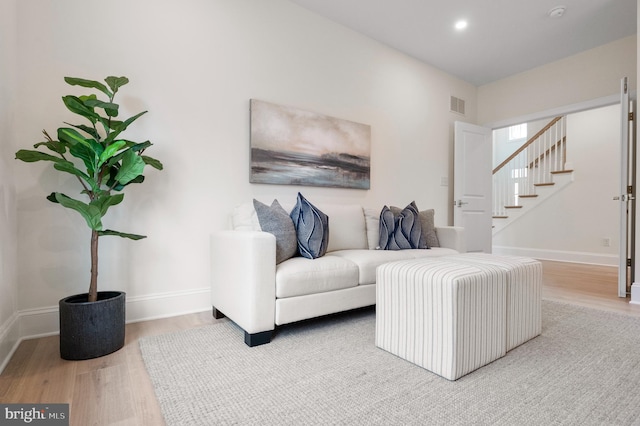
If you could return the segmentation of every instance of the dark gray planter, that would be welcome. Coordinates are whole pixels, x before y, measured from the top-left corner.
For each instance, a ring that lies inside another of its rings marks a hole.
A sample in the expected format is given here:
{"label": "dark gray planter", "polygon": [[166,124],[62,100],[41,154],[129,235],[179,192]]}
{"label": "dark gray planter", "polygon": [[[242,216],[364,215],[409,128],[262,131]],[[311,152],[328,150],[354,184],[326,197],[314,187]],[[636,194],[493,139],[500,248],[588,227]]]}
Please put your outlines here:
{"label": "dark gray planter", "polygon": [[67,297],[59,301],[60,335],[60,354],[63,359],[72,360],[81,360],[95,358],[109,354],[118,350],[124,346],[125,334],[125,300],[127,295],[123,292],[107,291],[98,293],[98,301],[89,303],[87,293]]}

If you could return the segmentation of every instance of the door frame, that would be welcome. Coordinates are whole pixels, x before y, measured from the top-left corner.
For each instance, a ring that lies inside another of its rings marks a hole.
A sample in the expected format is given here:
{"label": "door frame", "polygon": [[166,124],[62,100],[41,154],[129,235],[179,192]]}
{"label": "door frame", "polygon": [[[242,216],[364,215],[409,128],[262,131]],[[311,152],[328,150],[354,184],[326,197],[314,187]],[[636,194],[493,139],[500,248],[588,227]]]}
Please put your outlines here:
{"label": "door frame", "polygon": [[[599,108],[618,104],[619,106],[622,100],[620,93],[587,101],[563,106],[539,112],[484,124],[483,126],[495,129],[507,127],[525,122],[547,119],[561,115],[566,115]],[[633,283],[631,291],[632,297],[630,303],[640,304],[640,284]],[[633,240],[635,247],[640,247],[637,242],[640,242],[640,227],[636,227]],[[634,272],[636,277],[640,276],[640,262],[635,262]],[[629,91],[629,99],[635,102],[637,98],[636,91]],[[627,275],[627,271],[622,269],[622,261],[618,267],[618,275],[622,274]],[[636,211],[637,220],[640,220],[640,212]],[[636,153],[639,163],[640,165],[640,153]],[[625,255],[621,253],[618,253],[620,259]],[[634,298],[634,286],[636,286],[636,295]],[[638,184],[637,179],[634,183],[634,187]],[[620,293],[619,297],[624,297]]]}

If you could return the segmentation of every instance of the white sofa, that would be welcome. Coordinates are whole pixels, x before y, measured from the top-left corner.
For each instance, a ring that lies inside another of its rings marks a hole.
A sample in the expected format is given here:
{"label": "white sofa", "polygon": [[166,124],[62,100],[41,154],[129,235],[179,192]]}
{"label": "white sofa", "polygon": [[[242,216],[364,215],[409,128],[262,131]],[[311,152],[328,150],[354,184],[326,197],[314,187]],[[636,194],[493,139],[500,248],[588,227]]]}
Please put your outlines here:
{"label": "white sofa", "polygon": [[214,318],[226,316],[245,331],[245,344],[253,346],[270,342],[276,326],[325,315],[376,304],[376,267],[390,261],[451,255],[465,251],[463,229],[458,227],[435,227],[439,246],[428,249],[390,250],[377,250],[380,210],[364,208],[358,205],[316,205],[329,216],[329,236],[327,252],[324,256],[313,260],[302,257],[293,257],[276,265],[276,238],[272,233],[262,232],[253,207],[250,203],[234,209],[233,229],[215,232],[211,238],[212,290],[211,294]]}

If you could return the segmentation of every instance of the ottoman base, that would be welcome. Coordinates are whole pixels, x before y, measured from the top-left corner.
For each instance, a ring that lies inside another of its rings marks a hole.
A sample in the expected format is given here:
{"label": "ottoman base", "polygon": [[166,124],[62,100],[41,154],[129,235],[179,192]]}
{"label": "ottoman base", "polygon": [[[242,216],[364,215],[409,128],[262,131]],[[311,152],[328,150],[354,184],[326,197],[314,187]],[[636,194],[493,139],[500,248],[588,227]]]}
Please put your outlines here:
{"label": "ottoman base", "polygon": [[420,259],[387,263],[377,269],[376,346],[450,380],[455,380],[505,355],[506,351],[506,301],[508,276],[504,269],[432,259],[428,261]]}
{"label": "ottoman base", "polygon": [[489,265],[503,269],[508,273],[506,326],[507,338],[507,352],[541,334],[542,328],[542,264],[533,258],[514,256],[503,256],[481,253],[466,253],[445,258],[458,263],[468,263],[485,267]]}

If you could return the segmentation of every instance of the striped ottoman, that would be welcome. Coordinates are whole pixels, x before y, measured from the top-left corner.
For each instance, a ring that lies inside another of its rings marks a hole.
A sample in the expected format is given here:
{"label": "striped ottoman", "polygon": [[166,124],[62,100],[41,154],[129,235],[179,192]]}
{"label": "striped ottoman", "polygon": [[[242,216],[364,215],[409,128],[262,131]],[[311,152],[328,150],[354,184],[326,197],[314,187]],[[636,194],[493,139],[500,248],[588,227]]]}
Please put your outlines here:
{"label": "striped ottoman", "polygon": [[377,270],[376,317],[376,346],[450,380],[455,380],[505,355],[506,351],[506,298],[508,277],[505,269],[489,265],[480,266],[440,259],[398,261],[380,265]]}
{"label": "striped ottoman", "polygon": [[477,265],[491,265],[505,270],[508,274],[506,323],[507,343],[506,350],[508,351],[541,334],[542,328],[541,302],[542,296],[542,264],[538,261],[528,257],[508,256],[500,256],[482,253],[467,253],[453,256],[448,256],[447,259],[456,262]]}

